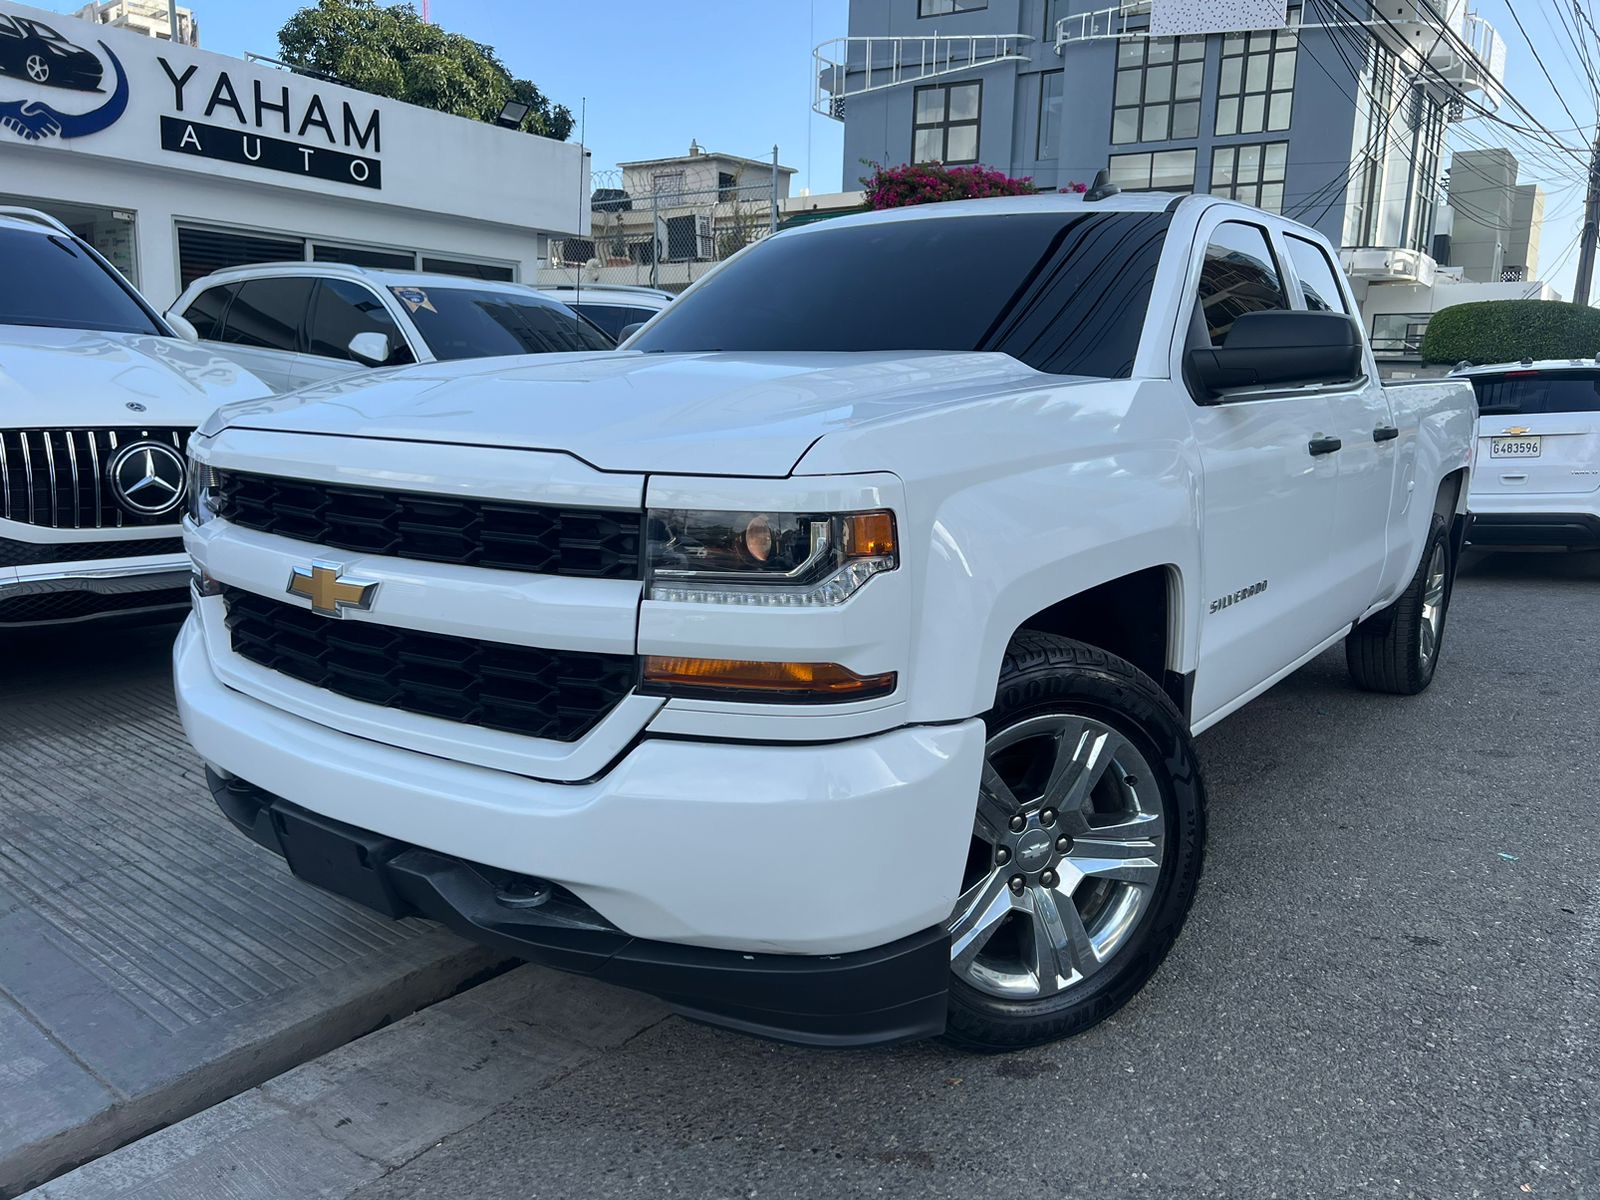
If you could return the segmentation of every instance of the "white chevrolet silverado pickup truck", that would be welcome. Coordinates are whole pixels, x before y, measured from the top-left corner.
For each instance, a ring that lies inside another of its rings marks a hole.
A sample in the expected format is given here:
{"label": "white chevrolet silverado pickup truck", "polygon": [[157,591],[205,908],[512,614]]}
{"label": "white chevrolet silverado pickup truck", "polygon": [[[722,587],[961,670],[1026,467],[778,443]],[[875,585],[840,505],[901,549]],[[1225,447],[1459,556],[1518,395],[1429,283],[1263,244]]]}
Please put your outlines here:
{"label": "white chevrolet silverado pickup truck", "polygon": [[729,260],[613,352],[402,367],[219,412],[192,438],[194,611],[174,650],[181,717],[224,813],[306,880],[396,916],[423,915],[512,955],[655,993],[695,1018],[801,1043],[844,1045],[944,1034],[976,1049],[1019,1048],[1083,1030],[1116,1010],[1148,980],[1180,931],[1200,874],[1207,807],[1193,737],[1343,638],[1356,684],[1401,695],[1423,691],[1437,666],[1464,517],[1475,421],[1470,386],[1446,381],[1384,389],[1329,246],[1313,231],[1230,201],[1107,194],[961,202],[838,219],[775,235]]}

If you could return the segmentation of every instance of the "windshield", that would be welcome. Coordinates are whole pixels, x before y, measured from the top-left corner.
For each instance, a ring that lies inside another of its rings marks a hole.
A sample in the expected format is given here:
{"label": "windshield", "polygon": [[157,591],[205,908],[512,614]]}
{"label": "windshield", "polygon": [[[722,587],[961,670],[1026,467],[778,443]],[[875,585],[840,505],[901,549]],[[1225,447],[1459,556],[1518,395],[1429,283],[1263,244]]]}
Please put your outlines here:
{"label": "windshield", "polygon": [[1528,371],[1511,372],[1500,376],[1476,376],[1472,380],[1481,413],[1500,414],[1527,414],[1593,412],[1600,411],[1600,370],[1567,370],[1552,372]]}
{"label": "windshield", "polygon": [[541,297],[488,289],[445,287],[394,286],[391,290],[407,310],[436,359],[447,360],[497,356],[613,349],[614,342],[582,317],[566,307]]}
{"label": "windshield", "polygon": [[736,351],[993,351],[1005,353],[1042,372],[1115,378],[1130,375],[1169,219],[1165,213],[1014,212],[821,226],[771,239],[742,254],[672,305],[629,348],[647,352]]}
{"label": "windshield", "polygon": [[27,281],[26,286],[0,286],[0,324],[96,330],[169,336],[127,287],[81,246],[63,234],[0,227],[0,280]]}

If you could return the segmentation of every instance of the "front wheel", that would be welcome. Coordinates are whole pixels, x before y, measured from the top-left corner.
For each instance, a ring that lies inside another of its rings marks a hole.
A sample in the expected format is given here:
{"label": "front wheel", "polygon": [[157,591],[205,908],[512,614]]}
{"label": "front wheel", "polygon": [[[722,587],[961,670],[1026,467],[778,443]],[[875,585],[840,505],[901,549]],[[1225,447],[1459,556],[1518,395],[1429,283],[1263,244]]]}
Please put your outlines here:
{"label": "front wheel", "polygon": [[1115,1012],[1141,988],[1167,954],[1193,901],[1204,849],[1205,801],[1201,772],[1182,716],[1155,683],[1120,658],[1063,637],[1021,633],[1007,650],[995,706],[985,715],[988,737],[974,830],[962,891],[950,920],[952,972],[947,1038],[968,1048],[993,1051],[1024,1048],[1082,1032]]}

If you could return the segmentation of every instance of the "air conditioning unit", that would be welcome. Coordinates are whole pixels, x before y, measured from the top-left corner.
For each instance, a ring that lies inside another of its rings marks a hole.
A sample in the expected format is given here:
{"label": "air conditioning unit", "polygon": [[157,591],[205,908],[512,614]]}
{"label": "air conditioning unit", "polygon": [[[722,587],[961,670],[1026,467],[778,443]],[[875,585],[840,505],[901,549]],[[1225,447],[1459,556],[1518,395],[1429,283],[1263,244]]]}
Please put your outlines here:
{"label": "air conditioning unit", "polygon": [[709,214],[696,214],[696,226],[697,258],[702,261],[710,261],[715,259],[715,242],[713,217]]}

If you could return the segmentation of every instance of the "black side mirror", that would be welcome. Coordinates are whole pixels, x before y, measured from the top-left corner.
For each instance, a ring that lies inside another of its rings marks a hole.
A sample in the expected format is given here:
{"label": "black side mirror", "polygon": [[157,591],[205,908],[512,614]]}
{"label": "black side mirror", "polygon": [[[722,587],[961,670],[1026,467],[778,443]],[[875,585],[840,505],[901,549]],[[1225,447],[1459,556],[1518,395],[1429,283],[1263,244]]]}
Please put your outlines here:
{"label": "black side mirror", "polygon": [[1363,349],[1361,335],[1352,319],[1340,312],[1265,310],[1243,314],[1235,320],[1221,347],[1202,347],[1188,351],[1188,365],[1191,381],[1206,400],[1214,400],[1228,390],[1241,388],[1327,384],[1352,381],[1363,375]]}

